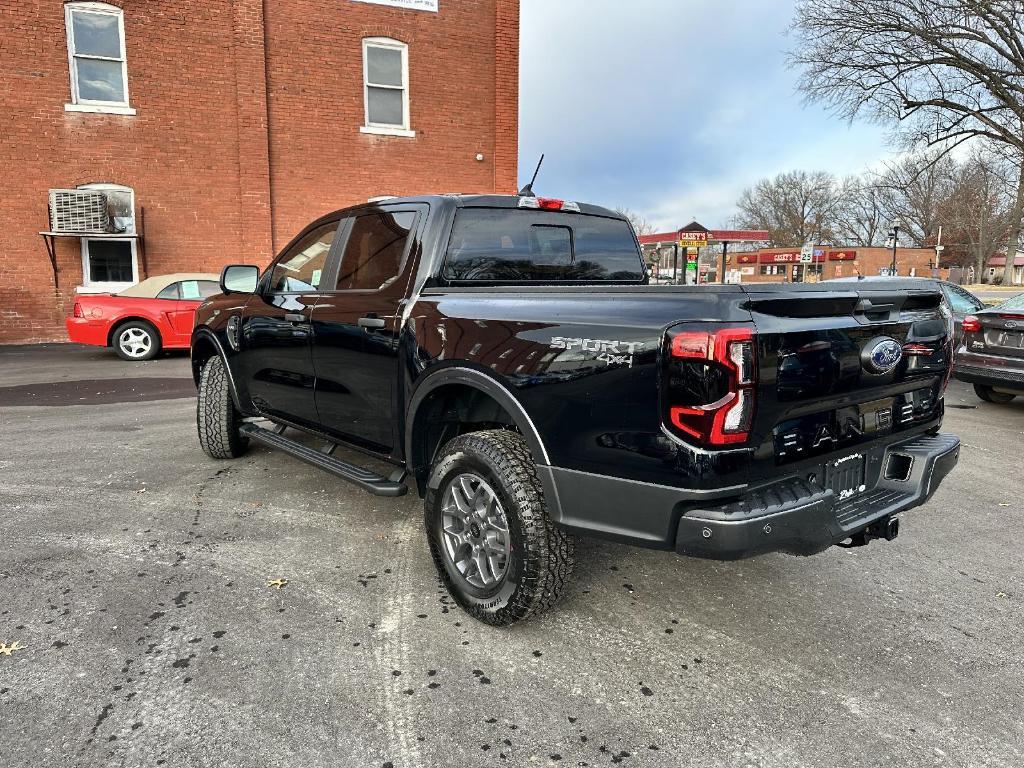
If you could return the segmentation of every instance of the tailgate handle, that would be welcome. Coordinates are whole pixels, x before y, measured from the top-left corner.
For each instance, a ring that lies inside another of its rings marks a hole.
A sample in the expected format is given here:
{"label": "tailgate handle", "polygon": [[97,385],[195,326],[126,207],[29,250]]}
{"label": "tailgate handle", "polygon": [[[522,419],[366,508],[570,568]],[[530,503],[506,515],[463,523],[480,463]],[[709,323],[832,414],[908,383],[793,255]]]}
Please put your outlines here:
{"label": "tailgate handle", "polygon": [[891,303],[882,303],[876,304],[867,298],[860,299],[855,307],[855,312],[866,313],[872,313],[891,312],[896,309],[896,305]]}

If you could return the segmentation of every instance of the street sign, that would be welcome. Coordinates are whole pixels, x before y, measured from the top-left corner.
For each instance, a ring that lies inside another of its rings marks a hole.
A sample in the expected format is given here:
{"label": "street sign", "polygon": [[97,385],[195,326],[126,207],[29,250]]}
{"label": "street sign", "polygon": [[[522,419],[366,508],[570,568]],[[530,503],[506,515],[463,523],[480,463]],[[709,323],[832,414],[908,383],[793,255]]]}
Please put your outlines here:
{"label": "street sign", "polygon": [[815,248],[812,243],[808,243],[802,246],[800,254],[800,263],[813,263],[815,252]]}

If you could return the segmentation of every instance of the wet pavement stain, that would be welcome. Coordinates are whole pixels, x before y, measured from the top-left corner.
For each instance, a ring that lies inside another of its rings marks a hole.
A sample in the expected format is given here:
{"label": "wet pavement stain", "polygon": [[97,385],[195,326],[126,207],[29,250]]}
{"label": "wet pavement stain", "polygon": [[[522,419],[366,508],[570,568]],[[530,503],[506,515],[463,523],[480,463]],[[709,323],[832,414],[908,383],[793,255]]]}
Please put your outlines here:
{"label": "wet pavement stain", "polygon": [[94,736],[98,729],[109,715],[115,706],[111,703],[104,705],[104,706],[99,714],[91,731]]}
{"label": "wet pavement stain", "polygon": [[0,387],[0,407],[96,405],[187,398],[196,397],[195,383],[189,378],[170,378],[146,377],[142,378],[95,379],[38,383]]}

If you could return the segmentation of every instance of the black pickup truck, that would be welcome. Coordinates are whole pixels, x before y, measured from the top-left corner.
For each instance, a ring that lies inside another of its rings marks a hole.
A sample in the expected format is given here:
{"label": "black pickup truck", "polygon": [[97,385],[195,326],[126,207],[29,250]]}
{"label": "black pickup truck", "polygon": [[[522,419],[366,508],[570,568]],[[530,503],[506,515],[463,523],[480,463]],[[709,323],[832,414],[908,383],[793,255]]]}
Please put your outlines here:
{"label": "black pickup truck", "polygon": [[[959,439],[939,432],[951,359],[952,320],[933,284],[911,280],[866,281],[858,284],[650,286],[635,234],[626,219],[604,208],[530,196],[449,195],[396,199],[342,210],[318,219],[296,237],[262,274],[253,266],[225,267],[219,294],[198,308],[191,363],[199,391],[197,421],[201,445],[212,458],[237,458],[252,440],[287,452],[377,495],[397,497],[413,486],[425,500],[426,537],[440,574],[455,599],[474,617],[493,624],[509,624],[547,608],[564,588],[573,564],[573,535],[594,535],[698,557],[732,559],[777,551],[809,556],[836,544],[853,546],[897,536],[899,512],[924,503],[958,460]],[[333,456],[339,443],[396,467],[388,476]]]}

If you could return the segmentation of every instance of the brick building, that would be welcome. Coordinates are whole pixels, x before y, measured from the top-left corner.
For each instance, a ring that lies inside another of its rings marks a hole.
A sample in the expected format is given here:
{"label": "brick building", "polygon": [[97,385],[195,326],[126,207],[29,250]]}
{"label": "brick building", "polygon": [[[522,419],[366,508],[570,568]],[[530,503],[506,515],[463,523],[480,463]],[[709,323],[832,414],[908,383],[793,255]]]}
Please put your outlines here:
{"label": "brick building", "polygon": [[[76,292],[115,290],[149,275],[183,271],[217,272],[227,262],[265,263],[305,224],[327,211],[380,196],[436,192],[515,192],[517,169],[519,0],[352,0],[268,2],[255,0],[60,2],[56,0],[0,1],[0,161],[4,220],[0,233],[0,343],[65,339],[63,320]],[[91,211],[89,236],[75,236],[74,222],[50,215],[50,191],[76,215]],[[64,237],[39,237],[61,227]]]}
{"label": "brick building", "polygon": [[[816,247],[809,263],[801,262],[801,248],[768,248],[733,254],[727,265],[727,270],[738,271],[742,282],[808,282],[845,277],[877,276],[890,269],[893,255],[891,247],[830,247],[820,246]],[[928,248],[896,248],[897,273],[902,276],[932,277],[936,251]]]}
{"label": "brick building", "polygon": [[[986,269],[982,279],[986,282],[992,283],[1002,279],[1004,273],[1006,261],[1006,252],[992,256],[986,264]],[[1024,252],[1019,251],[1014,255],[1013,269],[1011,280],[1011,285],[1024,285]]]}

